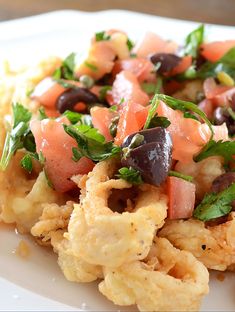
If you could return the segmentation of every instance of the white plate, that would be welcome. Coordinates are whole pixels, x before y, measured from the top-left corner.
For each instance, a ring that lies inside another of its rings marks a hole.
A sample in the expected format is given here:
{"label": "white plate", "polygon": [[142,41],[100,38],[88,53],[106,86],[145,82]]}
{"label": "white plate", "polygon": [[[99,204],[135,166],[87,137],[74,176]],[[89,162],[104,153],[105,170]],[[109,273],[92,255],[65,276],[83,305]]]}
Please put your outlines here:
{"label": "white plate", "polygon": [[[24,63],[50,55],[59,55],[63,56],[73,51],[84,51],[88,45],[91,35],[95,32],[110,28],[118,28],[127,31],[131,38],[137,39],[150,29],[166,38],[182,41],[186,34],[196,27],[198,23],[182,21],[123,11],[107,11],[91,13],[72,11],[59,11],[38,16],[0,23],[0,60],[9,59],[16,65]],[[49,251],[37,246],[28,238],[31,248],[31,256],[29,260],[24,260],[15,255],[14,251],[21,237],[15,234],[13,229],[0,224],[0,310],[66,311],[88,310],[97,311],[109,311],[128,310],[114,305],[100,295],[97,289],[97,283],[85,284],[79,284],[67,282],[60,271],[56,263],[56,255]],[[203,300],[202,311],[235,311],[235,280],[233,274],[227,274],[224,283],[217,280],[216,273],[211,275],[210,288],[210,294]],[[211,40],[226,39],[235,39],[235,27],[208,25],[208,36]]]}

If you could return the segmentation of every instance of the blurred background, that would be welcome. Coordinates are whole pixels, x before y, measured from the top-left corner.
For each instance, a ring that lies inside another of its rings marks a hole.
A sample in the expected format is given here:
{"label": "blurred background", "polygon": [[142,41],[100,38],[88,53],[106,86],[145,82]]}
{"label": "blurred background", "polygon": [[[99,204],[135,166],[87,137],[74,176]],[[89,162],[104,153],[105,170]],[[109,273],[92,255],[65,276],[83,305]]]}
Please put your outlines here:
{"label": "blurred background", "polygon": [[168,17],[211,23],[230,25],[235,26],[235,0],[15,0],[11,1],[5,0],[0,0],[0,21],[18,18],[42,13],[57,10],[70,9],[74,9],[86,11],[92,11],[112,9],[124,9]]}

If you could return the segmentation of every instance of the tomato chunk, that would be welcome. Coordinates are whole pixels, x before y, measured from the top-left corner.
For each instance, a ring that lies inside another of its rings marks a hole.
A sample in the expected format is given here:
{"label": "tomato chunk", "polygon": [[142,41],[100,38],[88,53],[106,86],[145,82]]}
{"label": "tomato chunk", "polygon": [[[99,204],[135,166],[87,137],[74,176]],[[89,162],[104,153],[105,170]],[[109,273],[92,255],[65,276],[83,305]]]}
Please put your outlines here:
{"label": "tomato chunk", "polygon": [[200,52],[202,56],[211,62],[216,62],[225,54],[232,48],[235,47],[235,40],[227,40],[225,41],[219,41],[208,43],[206,43],[202,44],[200,48],[201,52]]}
{"label": "tomato chunk", "polygon": [[156,76],[154,72],[154,67],[152,63],[148,59],[144,58],[133,58],[129,59],[116,61],[112,72],[112,73],[115,78],[117,74],[122,71],[128,71],[134,74],[140,83],[141,82],[156,82]]}
{"label": "tomato chunk", "polygon": [[75,184],[70,179],[73,175],[80,174],[85,174],[93,169],[94,163],[89,159],[83,156],[78,162],[72,161],[72,147],[77,147],[77,142],[64,131],[63,124],[69,124],[68,119],[64,117],[53,120],[51,119],[45,119],[41,121],[37,120],[31,120],[30,127],[35,139],[36,145],[36,149],[39,154],[41,151],[45,159],[45,170],[49,179],[52,183],[55,190],[59,192],[65,192],[74,188]]}
{"label": "tomato chunk", "polygon": [[132,101],[130,101],[126,103],[123,103],[123,106],[120,112],[120,117],[119,122],[117,128],[117,134],[115,138],[115,144],[120,145],[121,145],[126,136],[139,131],[144,125],[147,117],[148,112],[147,108],[137,104]]}
{"label": "tomato chunk", "polygon": [[149,98],[147,94],[142,90],[138,81],[136,77],[132,72],[128,71],[122,71],[117,75],[112,88],[112,96],[113,104],[119,105],[118,104],[124,99],[126,103],[130,100],[136,103],[143,105],[147,105],[149,101]]}
{"label": "tomato chunk", "polygon": [[169,201],[168,206],[168,218],[171,219],[175,219],[188,218],[192,217],[193,212],[195,203],[195,194],[196,188],[194,184],[183,179],[172,176],[171,176],[167,178],[167,192]]}
{"label": "tomato chunk", "polygon": [[152,54],[157,53],[175,53],[178,47],[177,43],[166,41],[159,36],[154,33],[150,32],[149,32],[147,33],[146,33],[142,40],[134,49],[134,51],[137,55],[137,57],[141,57],[145,58]]}
{"label": "tomato chunk", "polygon": [[118,114],[117,112],[113,112],[109,109],[105,107],[95,107],[91,109],[91,112],[92,122],[95,128],[97,128],[101,134],[105,137],[106,141],[110,141],[114,139],[110,133],[109,128],[113,118],[114,118],[119,115]]}

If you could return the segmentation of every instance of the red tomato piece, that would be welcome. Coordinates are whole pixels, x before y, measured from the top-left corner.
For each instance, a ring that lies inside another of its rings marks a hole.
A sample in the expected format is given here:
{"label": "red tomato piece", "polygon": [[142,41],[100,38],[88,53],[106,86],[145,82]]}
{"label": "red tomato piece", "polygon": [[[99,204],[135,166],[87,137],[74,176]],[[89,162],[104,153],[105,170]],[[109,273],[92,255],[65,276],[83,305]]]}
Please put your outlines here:
{"label": "red tomato piece", "polygon": [[127,71],[131,72],[135,75],[139,82],[156,82],[156,76],[154,72],[154,67],[152,63],[148,59],[144,58],[130,58],[132,59],[120,60],[116,61],[112,72],[112,73],[115,78],[117,74],[122,71]]}
{"label": "red tomato piece", "polygon": [[78,162],[72,161],[72,147],[77,147],[76,141],[65,132],[63,128],[63,124],[70,124],[66,117],[62,117],[55,120],[49,119],[45,119],[41,121],[37,120],[31,121],[30,126],[32,132],[35,138],[36,145],[36,149],[39,154],[41,151],[46,160],[45,163],[45,170],[49,179],[52,183],[56,191],[61,192],[65,192],[74,188],[75,184],[70,179],[73,175],[80,174],[86,174],[93,169],[94,163],[89,159],[83,156]]}
{"label": "red tomato piece", "polygon": [[235,47],[235,40],[228,40],[224,41],[218,41],[209,43],[205,43],[201,45],[200,50],[201,55],[209,61],[212,62],[216,62],[225,54],[232,48]]}
{"label": "red tomato piece", "polygon": [[152,54],[157,53],[175,53],[178,47],[176,43],[163,40],[162,38],[154,33],[150,32],[147,32],[144,37],[142,41],[134,48],[133,52],[137,54],[137,57],[141,57],[145,58]]}
{"label": "red tomato piece", "polygon": [[50,108],[50,109],[55,108],[55,104],[57,99],[66,89],[55,81],[50,77],[48,77],[44,79],[35,87],[33,94],[32,92],[31,98],[38,100],[43,106]]}
{"label": "red tomato piece", "polygon": [[195,203],[195,194],[196,188],[194,184],[183,179],[172,176],[171,176],[167,178],[167,192],[169,201],[168,206],[168,218],[171,219],[177,219],[188,218],[192,217],[193,212]]}
{"label": "red tomato piece", "polygon": [[127,136],[131,134],[139,131],[143,126],[146,120],[147,116],[147,108],[144,107],[140,105],[136,104],[132,101],[130,101],[126,103],[123,103],[122,109],[120,111],[120,117],[119,122],[117,128],[117,134],[115,138],[115,144],[120,145],[121,145],[124,140]]}
{"label": "red tomato piece", "polygon": [[[174,110],[167,106],[164,102],[160,101],[157,111],[160,117],[161,116],[167,117],[171,123],[167,129],[168,129],[171,135],[173,143],[173,151],[172,155],[173,159],[178,160],[185,163],[192,161],[194,155],[198,153],[201,149],[208,141],[210,138],[211,133],[209,128],[206,124],[202,124],[198,121],[190,118],[184,118],[183,113],[177,110]],[[212,126],[215,133],[214,139],[217,141],[220,140],[228,140],[228,133],[226,125],[219,126]]]}
{"label": "red tomato piece", "polygon": [[192,56],[188,55],[188,56],[183,57],[179,64],[172,69],[171,72],[167,75],[172,76],[183,73],[184,72],[192,65]]}
{"label": "red tomato piece", "polygon": [[232,88],[230,87],[216,84],[214,78],[208,78],[204,81],[203,86],[203,88],[206,98],[210,100],[214,98],[218,95]]}
{"label": "red tomato piece", "polygon": [[136,103],[143,105],[147,105],[149,101],[149,98],[147,94],[142,90],[138,81],[135,75],[129,71],[122,71],[117,75],[112,88],[112,95],[113,103],[117,105],[124,99],[125,102],[128,102],[130,100]]}
{"label": "red tomato piece", "polygon": [[91,109],[91,112],[92,122],[95,128],[97,128],[101,134],[105,137],[106,141],[111,141],[114,139],[113,138],[110,133],[109,128],[113,118],[119,115],[118,114],[117,112],[110,111],[108,108],[104,107],[95,107]]}

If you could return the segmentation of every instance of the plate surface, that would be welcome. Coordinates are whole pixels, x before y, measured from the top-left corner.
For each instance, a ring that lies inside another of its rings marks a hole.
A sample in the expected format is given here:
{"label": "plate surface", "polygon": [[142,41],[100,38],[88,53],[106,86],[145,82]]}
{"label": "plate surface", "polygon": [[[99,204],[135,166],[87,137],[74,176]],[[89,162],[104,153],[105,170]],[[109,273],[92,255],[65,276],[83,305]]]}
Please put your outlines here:
{"label": "plate surface", "polygon": [[[128,32],[129,36],[135,40],[141,37],[147,31],[152,31],[166,38],[173,39],[178,42],[182,42],[186,34],[196,27],[198,23],[175,20],[125,11],[106,11],[91,13],[72,11],[60,11],[51,13],[7,22],[0,23],[0,61],[7,58],[16,66],[40,59],[49,55],[55,55],[64,56],[73,51],[86,51],[90,38],[94,32],[110,28],[118,28]],[[85,284],[77,284],[66,281],[56,263],[56,256],[51,252],[36,245],[30,238],[26,238],[30,245],[31,255],[28,260],[20,259],[14,252],[22,236],[15,234],[14,229],[0,224],[0,296],[1,300],[0,309],[5,311],[10,310],[19,311],[23,310],[44,311],[76,311],[81,310],[104,311],[127,311],[127,308],[121,308],[112,304],[97,291],[97,283]],[[202,306],[202,311],[235,311],[235,279],[233,274],[226,274],[223,282],[218,281],[217,273],[211,274],[210,293],[204,300]],[[208,25],[208,36],[211,40],[234,39],[235,27]]]}

